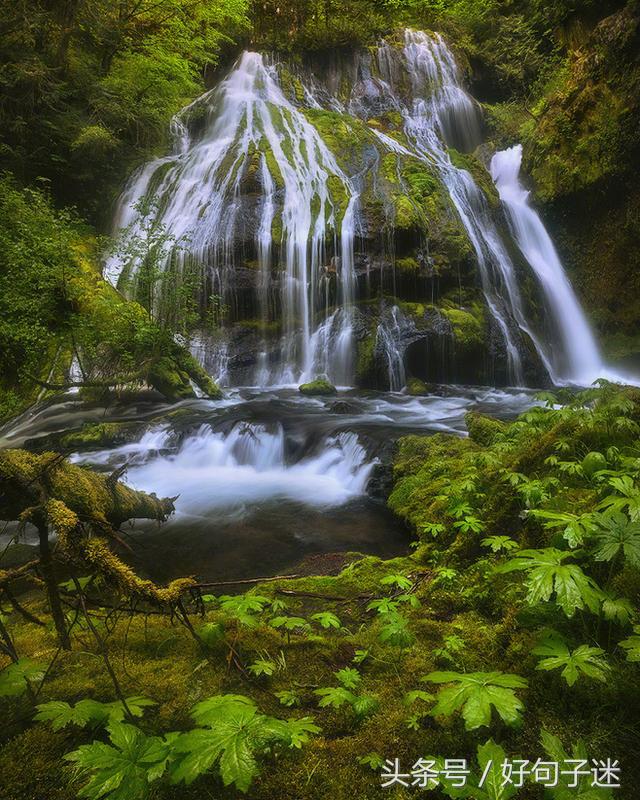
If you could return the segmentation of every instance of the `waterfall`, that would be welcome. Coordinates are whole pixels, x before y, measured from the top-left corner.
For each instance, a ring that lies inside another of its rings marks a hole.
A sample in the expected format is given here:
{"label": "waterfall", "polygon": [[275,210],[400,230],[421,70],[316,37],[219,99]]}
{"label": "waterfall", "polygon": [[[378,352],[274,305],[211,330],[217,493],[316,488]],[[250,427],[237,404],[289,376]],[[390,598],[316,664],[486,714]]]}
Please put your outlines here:
{"label": "waterfall", "polygon": [[405,111],[405,130],[417,153],[426,161],[436,167],[456,209],[475,252],[486,302],[504,340],[511,383],[524,384],[522,364],[516,338],[518,329],[529,336],[547,367],[548,358],[541,343],[526,319],[513,265],[492,219],[486,199],[469,172],[454,165],[447,148],[458,144],[468,150],[481,142],[479,108],[462,86],[459,70],[451,52],[440,35],[429,36],[422,32],[407,30],[405,34],[404,60],[412,82],[413,102]]}
{"label": "waterfall", "polygon": [[588,385],[605,373],[599,351],[587,320],[562,266],[552,241],[536,211],[529,204],[529,194],[522,186],[519,180],[522,156],[522,146],[518,145],[493,155],[491,166],[491,173],[507,212],[516,242],[537,277],[544,294],[555,330],[559,338],[559,347],[553,347],[550,359],[554,383],[572,383]]}
{"label": "waterfall", "polygon": [[[355,301],[371,299],[358,292],[355,263],[356,240],[364,241],[362,220],[366,209],[367,170],[373,170],[373,192],[385,214],[392,205],[377,172],[383,154],[396,154],[399,174],[407,159],[416,159],[443,184],[475,257],[480,288],[497,338],[503,342],[508,381],[514,385],[525,385],[525,353],[533,350],[554,383],[590,383],[604,373],[597,345],[548,235],[519,181],[520,149],[516,147],[494,156],[490,169],[505,212],[500,209],[496,193],[489,198],[474,167],[465,168],[464,158],[482,143],[482,110],[465,89],[463,76],[452,52],[441,36],[407,29],[400,49],[383,40],[375,53],[357,53],[349,79],[356,78],[349,98],[335,89],[348,79],[336,73],[323,85],[321,76],[295,72],[296,92],[284,92],[286,66],[272,64],[261,54],[245,51],[222,83],[187,106],[171,122],[173,153],[146,164],[133,176],[122,195],[115,223],[116,229],[151,236],[137,208],[141,200],[153,201],[151,227],[167,236],[172,245],[162,256],[162,268],[178,286],[183,271],[199,275],[201,309],[218,314],[214,322],[224,329],[226,312],[234,325],[248,318],[246,341],[234,367],[232,330],[200,333],[192,348],[207,370],[232,383],[235,369],[258,386],[299,384],[321,376],[342,387],[354,382],[356,337],[362,338],[364,327]],[[349,117],[370,135],[358,158],[337,157],[312,121],[323,110]],[[405,384],[404,352],[395,316],[368,327],[394,390]],[[545,298],[545,318],[537,319],[525,302],[512,256],[519,248]],[[106,264],[105,275],[122,289],[135,292],[140,263],[114,255]],[[389,127],[374,117],[390,111],[402,122]],[[364,253],[368,293],[370,253]],[[390,294],[396,295],[395,277]]]}
{"label": "waterfall", "polygon": [[406,386],[406,372],[404,364],[404,353],[406,346],[403,342],[403,334],[415,327],[402,317],[400,310],[397,306],[393,306],[389,314],[384,317],[377,327],[375,349],[381,352],[386,363],[389,387],[390,391],[400,391]]}
{"label": "waterfall", "polygon": [[[322,266],[328,262],[327,243],[333,241],[339,255],[340,272],[337,278],[337,303],[342,307],[340,336],[336,338],[337,348],[331,359],[331,378],[350,382],[351,305],[354,297],[353,245],[358,194],[315,128],[298,108],[286,98],[278,82],[277,71],[259,54],[246,51],[223,83],[186,108],[172,124],[176,142],[173,156],[156,160],[139,170],[123,194],[116,222],[117,229],[130,227],[136,233],[136,205],[142,199],[159,198],[152,224],[176,242],[186,245],[166,255],[164,269],[188,267],[203,272],[223,298],[228,299],[227,276],[234,268],[238,240],[246,239],[243,182],[250,180],[256,159],[260,170],[262,216],[253,241],[266,287],[272,266],[280,271],[283,332],[282,349],[288,375],[294,380],[311,373],[316,355],[311,344],[316,327],[315,294]],[[126,264],[114,256],[104,272],[113,283],[131,278],[134,286],[139,263]],[[277,220],[281,223],[280,263],[272,264],[272,241]],[[342,219],[329,184],[336,179],[347,200]],[[189,135],[189,118],[195,113],[205,116],[204,133],[196,136]],[[262,314],[267,314],[266,292],[264,288]]]}

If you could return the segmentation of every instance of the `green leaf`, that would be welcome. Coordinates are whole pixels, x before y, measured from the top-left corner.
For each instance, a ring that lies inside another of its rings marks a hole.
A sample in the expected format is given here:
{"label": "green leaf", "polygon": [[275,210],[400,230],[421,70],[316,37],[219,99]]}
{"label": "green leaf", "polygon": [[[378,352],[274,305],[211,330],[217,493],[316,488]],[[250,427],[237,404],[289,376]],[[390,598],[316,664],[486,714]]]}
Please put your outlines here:
{"label": "green leaf", "polygon": [[603,657],[604,651],[599,648],[582,645],[571,651],[563,639],[554,633],[550,633],[532,652],[543,657],[537,666],[538,670],[550,671],[556,669],[562,669],[561,675],[569,686],[573,686],[581,674],[593,678],[602,682],[606,682],[609,666]]}
{"label": "green leaf", "polygon": [[371,770],[375,771],[379,771],[384,764],[386,760],[376,752],[371,752],[359,758],[358,759],[358,763],[364,766],[368,766]]}
{"label": "green leaf", "polygon": [[296,692],[292,690],[284,690],[275,693],[275,695],[278,699],[281,704],[285,706],[290,707],[299,706],[301,702],[300,696]]}
{"label": "green leaf", "polygon": [[249,672],[256,676],[266,675],[269,676],[273,675],[276,669],[276,664],[272,661],[264,659],[258,659],[248,667]]}
{"label": "green leaf", "polygon": [[490,536],[492,537],[487,537],[481,540],[481,545],[490,548],[492,552],[497,553],[501,551],[507,551],[518,548],[518,543],[508,536]]}
{"label": "green leaf", "polygon": [[341,684],[348,689],[355,689],[361,680],[361,675],[355,668],[344,668],[334,673]]}
{"label": "green leaf", "polygon": [[320,708],[329,707],[338,708],[345,704],[352,705],[355,701],[355,695],[343,687],[328,687],[314,690],[314,692],[320,699],[318,704]]}
{"label": "green leaf", "polygon": [[493,706],[505,723],[516,726],[521,720],[520,713],[524,706],[516,696],[514,690],[524,688],[528,685],[526,680],[516,675],[499,672],[479,673],[460,673],[444,671],[446,672],[433,672],[421,679],[433,683],[452,683],[451,687],[441,689],[437,697],[437,703],[431,712],[432,716],[449,716],[458,710],[462,713],[466,729],[470,730],[489,725],[491,721],[491,710]]}
{"label": "green leaf", "polygon": [[39,662],[28,658],[21,658],[16,662],[9,665],[0,672],[0,697],[19,696],[25,692],[30,681],[41,681],[46,672],[47,667]]}
{"label": "green leaf", "polygon": [[631,522],[625,514],[619,513],[614,513],[610,515],[599,515],[598,520],[598,530],[595,536],[596,545],[594,549],[594,557],[596,561],[603,561],[610,562],[619,557],[627,564],[633,567],[640,567],[640,522]]}
{"label": "green leaf", "polygon": [[399,574],[390,574],[381,579],[380,583],[384,586],[394,586],[399,589],[405,591],[410,590],[413,584],[410,579],[403,575]]}
{"label": "green leaf", "polygon": [[339,630],[342,626],[340,620],[336,615],[330,612],[320,612],[312,615],[311,619],[318,621],[321,627],[325,629],[334,628]]}
{"label": "green leaf", "polygon": [[625,639],[620,642],[620,646],[627,651],[626,656],[628,661],[636,662],[640,662],[640,626],[636,625],[634,628],[634,634]]}
{"label": "green leaf", "polygon": [[521,570],[527,571],[527,600],[531,604],[550,600],[555,593],[556,601],[568,617],[573,616],[576,610],[587,608],[595,613],[599,610],[603,595],[596,583],[575,564],[564,564],[563,561],[575,554],[551,548],[540,550],[523,550],[515,558],[495,570],[499,573],[505,573]]}
{"label": "green leaf", "polygon": [[104,797],[110,800],[141,800],[146,797],[149,784],[160,777],[164,772],[170,752],[169,741],[154,737],[148,737],[134,726],[112,720],[109,724],[108,731],[112,746],[98,741],[85,745],[66,755],[65,759],[75,763],[80,774],[89,774],[89,779],[79,792],[79,796],[95,800]]}

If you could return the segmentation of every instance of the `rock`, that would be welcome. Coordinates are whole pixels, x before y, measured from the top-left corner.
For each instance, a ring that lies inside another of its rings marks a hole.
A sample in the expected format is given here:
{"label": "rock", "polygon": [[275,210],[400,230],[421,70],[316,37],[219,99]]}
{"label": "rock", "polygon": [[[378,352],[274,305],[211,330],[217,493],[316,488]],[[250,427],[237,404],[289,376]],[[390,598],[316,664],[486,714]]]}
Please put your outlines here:
{"label": "rock", "polygon": [[406,390],[410,396],[425,396],[432,393],[430,387],[423,380],[416,378],[411,378],[407,381]]}
{"label": "rock", "polygon": [[308,396],[316,396],[337,394],[337,389],[328,381],[324,379],[317,379],[309,383],[300,385],[299,390],[301,394]]}
{"label": "rock", "polygon": [[329,412],[336,414],[346,414],[355,413],[356,409],[351,404],[343,400],[339,400],[332,403],[329,407]]}

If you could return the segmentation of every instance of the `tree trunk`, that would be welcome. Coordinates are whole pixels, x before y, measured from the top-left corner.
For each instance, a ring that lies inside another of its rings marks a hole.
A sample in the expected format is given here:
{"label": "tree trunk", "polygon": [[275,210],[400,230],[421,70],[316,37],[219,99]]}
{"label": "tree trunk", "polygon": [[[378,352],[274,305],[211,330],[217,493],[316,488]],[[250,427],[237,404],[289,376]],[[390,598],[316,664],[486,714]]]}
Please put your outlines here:
{"label": "tree trunk", "polygon": [[43,521],[37,524],[39,536],[40,554],[40,565],[47,592],[48,599],[60,646],[65,650],[71,650],[71,643],[62,606],[49,540],[48,525]]}

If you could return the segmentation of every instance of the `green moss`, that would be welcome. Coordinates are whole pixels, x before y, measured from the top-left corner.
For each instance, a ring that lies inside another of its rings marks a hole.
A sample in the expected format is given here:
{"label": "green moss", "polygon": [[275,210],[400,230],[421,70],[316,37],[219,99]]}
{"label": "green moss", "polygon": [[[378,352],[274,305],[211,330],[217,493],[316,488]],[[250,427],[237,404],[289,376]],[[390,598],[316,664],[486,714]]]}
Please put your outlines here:
{"label": "green moss", "polygon": [[441,312],[452,324],[456,345],[466,350],[471,350],[485,346],[485,335],[484,312],[483,308],[479,304],[467,309],[441,307]]}
{"label": "green moss", "polygon": [[62,437],[61,444],[63,448],[70,449],[111,446],[126,442],[128,438],[127,433],[139,428],[138,424],[128,425],[124,423],[98,423],[85,425],[81,430],[70,433]]}
{"label": "green moss", "polygon": [[472,411],[465,414],[465,423],[470,437],[476,444],[488,446],[494,443],[496,437],[504,433],[507,427],[504,423],[491,417]]}
{"label": "green moss", "polygon": [[411,396],[427,396],[431,393],[427,384],[423,381],[414,377],[407,380],[406,389],[407,393]]}
{"label": "green moss", "polygon": [[337,394],[336,388],[327,380],[319,378],[311,382],[299,386],[300,393],[307,396],[326,395],[333,395]]}

